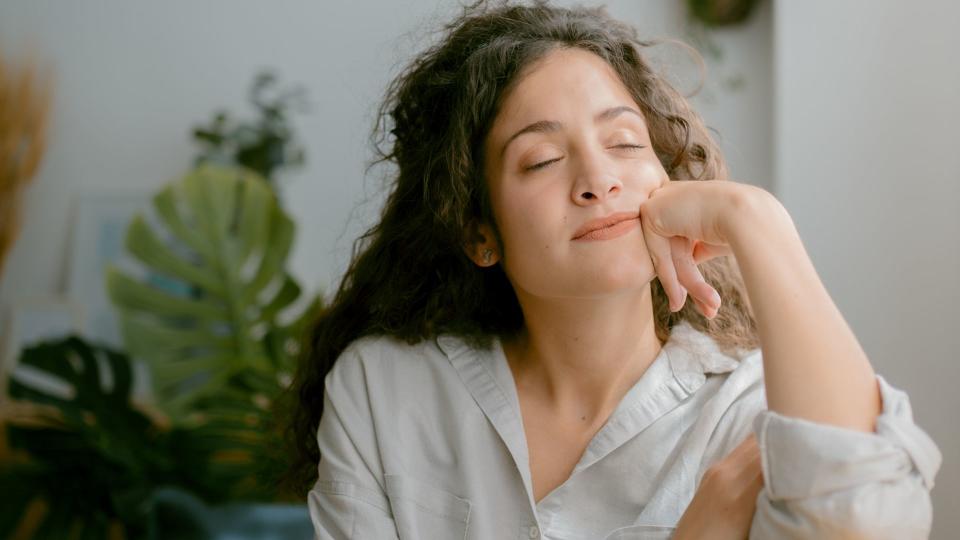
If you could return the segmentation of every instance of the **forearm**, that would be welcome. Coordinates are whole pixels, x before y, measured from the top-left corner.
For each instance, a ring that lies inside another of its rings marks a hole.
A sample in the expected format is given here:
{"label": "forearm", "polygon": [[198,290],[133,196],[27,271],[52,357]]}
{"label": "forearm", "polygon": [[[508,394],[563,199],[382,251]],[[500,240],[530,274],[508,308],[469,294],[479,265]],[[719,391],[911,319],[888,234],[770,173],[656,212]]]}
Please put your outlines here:
{"label": "forearm", "polygon": [[821,282],[788,213],[770,193],[759,193],[741,202],[727,232],[731,248],[741,271],[758,327],[764,366],[764,378],[768,408],[781,414],[873,433],[881,404],[878,383],[867,356]]}

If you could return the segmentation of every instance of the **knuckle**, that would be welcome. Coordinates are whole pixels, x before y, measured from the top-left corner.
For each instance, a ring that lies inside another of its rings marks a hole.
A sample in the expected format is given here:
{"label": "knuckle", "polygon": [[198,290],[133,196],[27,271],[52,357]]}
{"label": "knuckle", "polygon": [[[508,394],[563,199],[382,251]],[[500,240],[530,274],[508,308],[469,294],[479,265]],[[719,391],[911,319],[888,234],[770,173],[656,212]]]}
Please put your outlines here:
{"label": "knuckle", "polygon": [[671,257],[672,262],[677,269],[686,273],[690,273],[692,268],[696,268],[682,255],[680,255],[673,253]]}
{"label": "knuckle", "polygon": [[708,481],[712,484],[718,484],[722,485],[728,483],[729,472],[729,468],[723,461],[710,466],[706,471],[704,475],[704,481]]}

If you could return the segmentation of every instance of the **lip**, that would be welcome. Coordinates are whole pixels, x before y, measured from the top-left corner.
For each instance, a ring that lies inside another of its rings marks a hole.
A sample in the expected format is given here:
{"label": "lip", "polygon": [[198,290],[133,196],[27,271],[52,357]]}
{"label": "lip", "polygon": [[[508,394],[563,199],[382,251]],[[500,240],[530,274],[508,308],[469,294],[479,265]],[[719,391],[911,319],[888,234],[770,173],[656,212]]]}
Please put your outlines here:
{"label": "lip", "polygon": [[574,233],[572,240],[592,240],[607,239],[616,237],[626,233],[639,223],[639,216],[637,212],[618,212],[605,217],[595,219],[587,222]]}

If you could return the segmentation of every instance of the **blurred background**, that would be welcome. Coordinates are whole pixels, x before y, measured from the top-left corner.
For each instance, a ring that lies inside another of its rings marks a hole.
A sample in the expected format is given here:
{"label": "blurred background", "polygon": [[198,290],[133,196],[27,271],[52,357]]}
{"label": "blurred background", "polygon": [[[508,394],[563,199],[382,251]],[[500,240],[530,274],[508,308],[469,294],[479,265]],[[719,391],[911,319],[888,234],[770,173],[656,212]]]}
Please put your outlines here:
{"label": "blurred background", "polygon": [[[121,537],[163,536],[156,522],[179,523],[181,537],[273,538],[267,530],[312,533],[302,505],[247,482],[256,466],[278,466],[283,456],[264,454],[257,441],[269,440],[267,409],[287,381],[298,346],[296,332],[338,284],[356,238],[378,217],[389,167],[366,168],[373,155],[369,138],[383,91],[414,54],[431,44],[440,26],[461,9],[453,1],[413,0],[386,2],[235,1],[165,2],[6,0],[0,4],[0,72],[16,114],[0,118],[31,133],[38,162],[0,181],[0,226],[13,230],[4,261],[0,236],[0,358],[4,422],[12,426],[0,441],[5,458],[23,464],[59,461],[43,448],[76,448],[77,462],[29,468],[5,480],[0,527],[25,538],[68,527]],[[846,2],[618,0],[604,3],[612,15],[636,26],[643,38],[676,38],[696,47],[706,63],[706,79],[692,100],[724,150],[732,178],[771,190],[789,210],[820,276],[880,375],[909,393],[917,422],[938,443],[944,458],[934,490],[934,539],[954,538],[960,527],[960,393],[953,387],[960,379],[960,153],[955,149],[960,121],[960,70],[954,57],[960,46],[960,4],[943,0]],[[681,47],[663,44],[651,53],[685,95],[701,86],[697,65]],[[95,486],[102,499],[50,484],[53,473]],[[197,270],[191,263],[214,252],[215,266]],[[229,533],[239,516],[260,524]],[[94,519],[83,504],[112,510]],[[44,485],[49,497],[36,497],[26,486]],[[211,322],[207,334],[190,330],[197,321]],[[166,327],[150,317],[156,312],[168,315]],[[189,221],[200,214],[214,216],[207,223]],[[237,163],[259,174],[236,173]],[[75,525],[82,509],[90,523]]]}

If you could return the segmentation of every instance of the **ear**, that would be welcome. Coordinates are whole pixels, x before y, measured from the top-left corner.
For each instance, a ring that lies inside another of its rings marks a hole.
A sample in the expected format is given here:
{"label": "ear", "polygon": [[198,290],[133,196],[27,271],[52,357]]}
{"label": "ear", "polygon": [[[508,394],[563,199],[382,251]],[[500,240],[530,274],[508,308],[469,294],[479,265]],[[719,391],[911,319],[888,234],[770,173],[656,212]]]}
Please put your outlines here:
{"label": "ear", "polygon": [[489,267],[495,265],[500,259],[500,248],[497,244],[491,227],[486,224],[481,224],[473,223],[470,228],[467,235],[468,239],[464,249],[469,258],[475,262],[478,266],[485,267]]}

